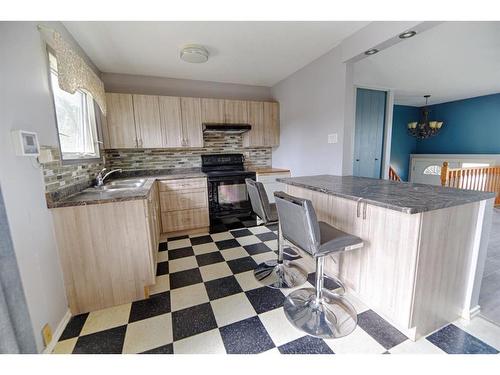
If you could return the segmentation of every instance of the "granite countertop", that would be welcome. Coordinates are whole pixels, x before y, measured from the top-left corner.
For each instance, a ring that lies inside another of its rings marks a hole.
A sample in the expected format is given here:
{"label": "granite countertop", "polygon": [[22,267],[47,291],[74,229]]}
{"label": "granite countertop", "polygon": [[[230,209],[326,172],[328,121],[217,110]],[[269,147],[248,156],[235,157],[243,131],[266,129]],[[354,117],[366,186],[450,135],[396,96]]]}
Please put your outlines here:
{"label": "granite countertop", "polygon": [[479,201],[494,198],[494,193],[457,189],[423,184],[400,182],[378,179],[349,176],[317,175],[319,176],[309,176],[289,178],[280,178],[278,181],[291,185],[308,189],[356,201],[360,199],[370,204],[410,214],[435,210]]}
{"label": "granite countertop", "polygon": [[176,169],[172,170],[159,170],[153,171],[149,170],[129,171],[125,171],[121,174],[117,174],[118,178],[111,178],[105,182],[115,181],[136,179],[137,180],[142,179],[146,180],[142,186],[134,188],[116,190],[112,191],[100,191],[91,187],[62,199],[52,201],[48,204],[49,208],[55,208],[76,206],[108,203],[142,199],[146,199],[155,181],[190,178],[202,178],[207,176],[198,169]]}

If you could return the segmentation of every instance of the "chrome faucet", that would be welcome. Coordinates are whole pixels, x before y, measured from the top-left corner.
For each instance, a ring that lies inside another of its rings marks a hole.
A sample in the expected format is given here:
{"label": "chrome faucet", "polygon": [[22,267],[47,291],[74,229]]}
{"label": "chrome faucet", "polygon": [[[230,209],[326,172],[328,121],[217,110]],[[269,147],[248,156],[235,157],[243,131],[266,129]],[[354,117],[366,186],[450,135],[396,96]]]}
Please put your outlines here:
{"label": "chrome faucet", "polygon": [[112,170],[107,173],[103,175],[104,171],[108,170],[105,168],[104,168],[97,174],[96,179],[96,186],[99,187],[103,185],[106,178],[113,173],[118,172],[122,173],[122,169],[118,169]]}

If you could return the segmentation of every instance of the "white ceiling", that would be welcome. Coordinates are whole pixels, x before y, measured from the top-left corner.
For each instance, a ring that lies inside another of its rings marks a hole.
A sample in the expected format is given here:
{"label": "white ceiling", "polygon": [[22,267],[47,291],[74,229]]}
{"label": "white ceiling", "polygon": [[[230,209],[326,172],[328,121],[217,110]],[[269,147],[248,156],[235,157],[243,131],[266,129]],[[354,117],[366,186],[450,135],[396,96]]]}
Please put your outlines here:
{"label": "white ceiling", "polygon": [[[369,22],[226,22],[99,22],[78,21],[63,23],[96,65],[102,72],[130,74],[212,81],[265,86],[272,86],[330,50],[347,37],[368,24]],[[189,64],[179,59],[180,48],[187,43],[203,44],[210,51],[210,60],[204,64]]]}
{"label": "white ceiling", "polygon": [[420,106],[424,104],[423,94],[432,94],[430,103],[440,103],[500,92],[500,22],[445,22],[420,34],[356,63],[354,69],[354,79],[356,84],[372,87],[390,88],[395,90],[395,100],[397,104]]}

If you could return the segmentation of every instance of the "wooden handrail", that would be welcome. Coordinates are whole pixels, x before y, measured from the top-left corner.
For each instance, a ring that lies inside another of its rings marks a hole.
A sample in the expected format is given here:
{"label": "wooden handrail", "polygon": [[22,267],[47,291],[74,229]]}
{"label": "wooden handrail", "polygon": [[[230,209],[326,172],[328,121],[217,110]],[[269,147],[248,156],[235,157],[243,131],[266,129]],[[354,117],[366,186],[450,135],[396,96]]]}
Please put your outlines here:
{"label": "wooden handrail", "polygon": [[400,177],[392,166],[390,166],[389,169],[389,180],[396,181],[401,181],[401,179]]}
{"label": "wooden handrail", "polygon": [[444,161],[441,170],[441,185],[443,186],[471,190],[491,192],[496,193],[495,205],[500,205],[500,166],[478,167],[454,168],[449,168],[448,162]]}

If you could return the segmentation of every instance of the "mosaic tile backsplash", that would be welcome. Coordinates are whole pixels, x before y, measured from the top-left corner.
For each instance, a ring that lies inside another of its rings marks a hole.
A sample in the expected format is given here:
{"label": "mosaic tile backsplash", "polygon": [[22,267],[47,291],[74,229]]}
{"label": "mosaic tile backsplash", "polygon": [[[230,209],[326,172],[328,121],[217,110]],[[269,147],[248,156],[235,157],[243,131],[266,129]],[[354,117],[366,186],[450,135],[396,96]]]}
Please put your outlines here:
{"label": "mosaic tile backsplash", "polygon": [[201,159],[200,155],[205,154],[230,153],[243,153],[245,156],[245,167],[270,167],[272,159],[272,148],[244,148],[242,144],[242,135],[206,134],[204,137],[205,148],[179,149],[109,149],[105,151],[106,163],[106,167],[112,169],[121,168],[125,170],[151,170],[185,168],[197,168],[201,167]]}

